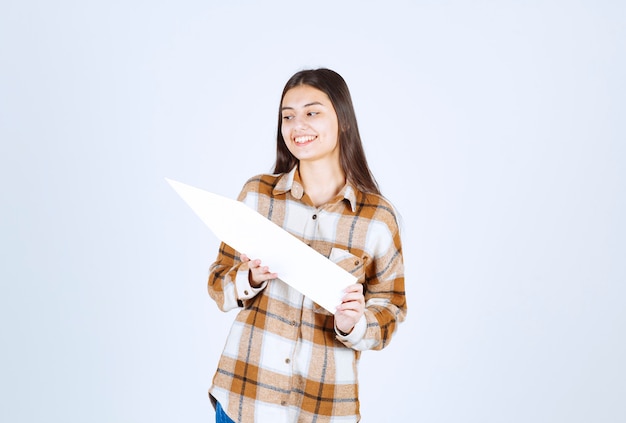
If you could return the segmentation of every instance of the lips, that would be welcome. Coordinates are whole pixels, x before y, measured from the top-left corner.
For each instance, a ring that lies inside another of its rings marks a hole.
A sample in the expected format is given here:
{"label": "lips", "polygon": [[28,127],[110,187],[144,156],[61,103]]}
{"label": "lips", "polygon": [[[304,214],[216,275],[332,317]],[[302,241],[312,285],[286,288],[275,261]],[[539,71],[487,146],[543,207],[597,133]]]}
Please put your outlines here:
{"label": "lips", "polygon": [[305,136],[298,136],[294,138],[294,142],[297,144],[304,144],[312,141],[318,137],[311,135],[307,135]]}

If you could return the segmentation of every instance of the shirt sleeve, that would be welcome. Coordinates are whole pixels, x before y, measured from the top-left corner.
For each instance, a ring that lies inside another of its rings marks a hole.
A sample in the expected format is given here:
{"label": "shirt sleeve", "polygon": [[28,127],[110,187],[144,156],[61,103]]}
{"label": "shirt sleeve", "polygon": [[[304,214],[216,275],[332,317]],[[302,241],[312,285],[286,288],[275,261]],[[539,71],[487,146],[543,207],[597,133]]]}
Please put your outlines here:
{"label": "shirt sleeve", "polygon": [[226,244],[221,243],[217,258],[214,263],[210,266],[208,282],[208,293],[222,311],[228,311],[239,307],[243,307],[264,289],[268,282],[264,282],[260,287],[252,287],[249,282],[248,275],[248,265],[240,260],[238,253]]}
{"label": "shirt sleeve", "polygon": [[357,345],[363,338],[367,329],[367,322],[365,316],[362,316],[350,333],[346,335],[342,334],[335,325],[335,331],[338,339],[342,342],[347,345]]}
{"label": "shirt sleeve", "polygon": [[370,263],[366,267],[364,292],[365,300],[365,314],[353,332],[346,337],[338,336],[339,340],[345,345],[356,350],[379,350],[384,348],[388,345],[396,331],[398,326],[405,318],[407,310],[404,282],[404,268],[400,232],[395,218],[384,224],[385,229],[376,231],[376,247]]}

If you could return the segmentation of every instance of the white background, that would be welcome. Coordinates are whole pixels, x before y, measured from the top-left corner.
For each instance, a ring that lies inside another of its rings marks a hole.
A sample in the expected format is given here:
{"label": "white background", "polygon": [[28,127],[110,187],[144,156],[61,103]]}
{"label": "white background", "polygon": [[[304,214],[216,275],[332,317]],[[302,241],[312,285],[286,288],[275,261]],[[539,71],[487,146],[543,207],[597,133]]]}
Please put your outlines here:
{"label": "white background", "polygon": [[1,422],[210,422],[214,417],[206,394],[234,313],[220,313],[206,292],[207,269],[217,253],[217,240],[166,183],[164,176],[234,198],[248,176],[272,170],[279,96],[286,79],[302,68],[325,66],[340,72],[350,85],[368,158],[383,191],[403,215],[409,317],[387,350],[364,353],[360,367],[363,422],[626,422],[626,266],[625,229],[626,6],[620,1],[263,1],[59,1],[3,0],[0,4],[0,281],[0,400]]}

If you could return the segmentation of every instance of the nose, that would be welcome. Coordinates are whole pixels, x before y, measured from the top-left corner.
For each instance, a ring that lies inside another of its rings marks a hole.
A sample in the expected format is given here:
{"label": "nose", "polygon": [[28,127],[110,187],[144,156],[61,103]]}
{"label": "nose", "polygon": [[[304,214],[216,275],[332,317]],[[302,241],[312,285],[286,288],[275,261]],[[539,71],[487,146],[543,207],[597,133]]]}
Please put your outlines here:
{"label": "nose", "polygon": [[301,116],[295,116],[294,119],[294,127],[297,129],[302,129],[306,127],[306,123],[304,118]]}

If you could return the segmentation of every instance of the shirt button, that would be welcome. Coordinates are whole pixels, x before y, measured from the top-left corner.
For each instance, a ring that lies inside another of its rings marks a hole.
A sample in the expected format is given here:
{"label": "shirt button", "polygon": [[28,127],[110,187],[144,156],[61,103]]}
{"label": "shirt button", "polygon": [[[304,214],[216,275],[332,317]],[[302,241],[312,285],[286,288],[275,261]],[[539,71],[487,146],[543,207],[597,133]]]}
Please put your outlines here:
{"label": "shirt button", "polygon": [[288,405],[287,404],[287,401],[283,401],[285,400],[281,401],[281,405],[284,406]]}
{"label": "shirt button", "polygon": [[244,290],[244,295],[249,295],[249,294],[248,290]]}
{"label": "shirt button", "polygon": [[313,214],[312,217],[313,220],[317,219],[317,214]]}
{"label": "shirt button", "polygon": [[359,265],[360,261],[359,263],[359,260],[355,260],[354,264],[357,265]]}
{"label": "shirt button", "polygon": [[290,362],[290,358],[286,358],[285,361],[286,364],[289,364]]}

